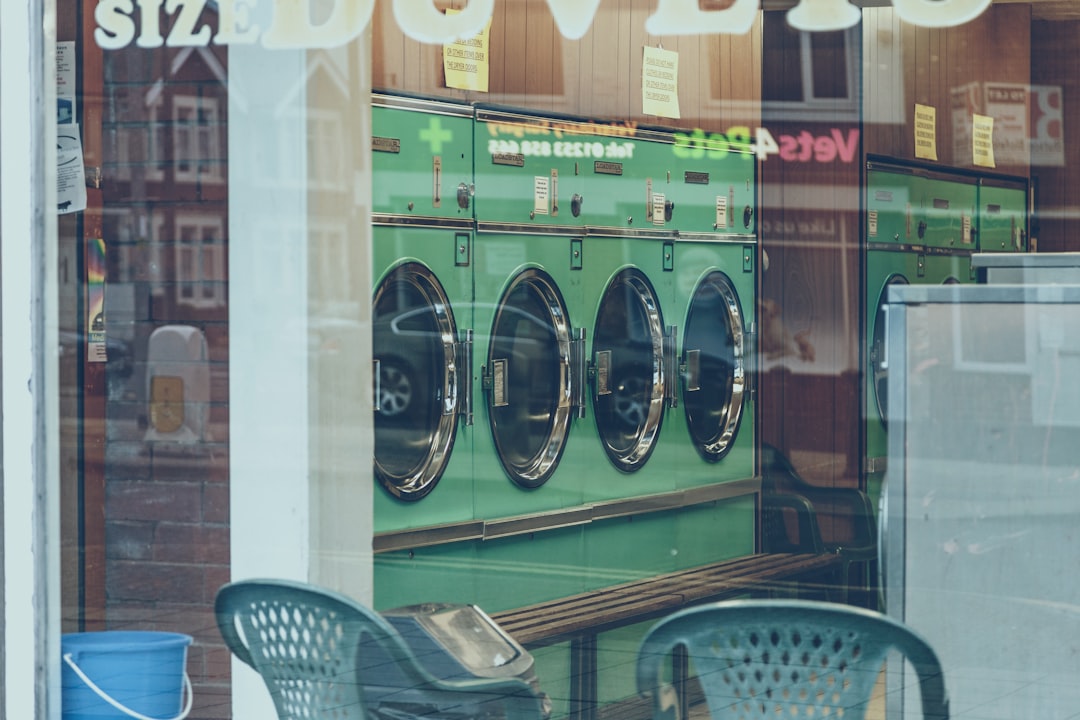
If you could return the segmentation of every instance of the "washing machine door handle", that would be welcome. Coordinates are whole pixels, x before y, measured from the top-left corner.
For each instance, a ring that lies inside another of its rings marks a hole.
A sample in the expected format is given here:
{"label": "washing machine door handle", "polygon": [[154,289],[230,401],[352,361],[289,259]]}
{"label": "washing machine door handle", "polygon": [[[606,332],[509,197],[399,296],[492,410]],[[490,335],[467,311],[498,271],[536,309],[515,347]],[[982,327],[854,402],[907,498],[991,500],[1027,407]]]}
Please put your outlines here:
{"label": "washing machine door handle", "polygon": [[461,332],[460,340],[454,343],[455,365],[451,372],[446,373],[447,393],[452,385],[458,394],[455,402],[457,414],[465,426],[472,426],[474,422],[473,383],[471,369],[473,360],[474,334],[473,329],[466,329]]}
{"label": "washing machine door handle", "polygon": [[663,357],[665,382],[663,388],[664,399],[669,408],[678,408],[678,393],[677,384],[674,380],[679,367],[677,353],[677,346],[678,326],[671,325],[666,328],[663,340]]}
{"label": "washing machine door handle", "polygon": [[586,328],[577,328],[570,342],[569,362],[570,402],[571,409],[577,418],[582,419],[586,417],[586,396],[585,387],[588,376],[588,363],[586,353]]}

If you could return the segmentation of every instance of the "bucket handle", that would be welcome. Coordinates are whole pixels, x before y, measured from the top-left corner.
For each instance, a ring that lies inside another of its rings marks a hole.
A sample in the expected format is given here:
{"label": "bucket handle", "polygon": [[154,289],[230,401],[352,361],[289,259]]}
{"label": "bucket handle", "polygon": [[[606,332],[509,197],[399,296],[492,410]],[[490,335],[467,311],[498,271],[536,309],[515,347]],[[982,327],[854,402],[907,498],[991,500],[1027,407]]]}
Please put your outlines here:
{"label": "bucket handle", "polygon": [[[141,714],[128,708],[110,696],[91,680],[72,658],[71,653],[66,653],[62,656],[64,661],[83,682],[103,700],[113,707],[136,720],[162,720]],[[185,706],[179,715],[169,720],[182,720],[189,714],[193,704],[193,692],[190,678],[185,669],[184,676],[184,690],[187,696],[187,700]]]}

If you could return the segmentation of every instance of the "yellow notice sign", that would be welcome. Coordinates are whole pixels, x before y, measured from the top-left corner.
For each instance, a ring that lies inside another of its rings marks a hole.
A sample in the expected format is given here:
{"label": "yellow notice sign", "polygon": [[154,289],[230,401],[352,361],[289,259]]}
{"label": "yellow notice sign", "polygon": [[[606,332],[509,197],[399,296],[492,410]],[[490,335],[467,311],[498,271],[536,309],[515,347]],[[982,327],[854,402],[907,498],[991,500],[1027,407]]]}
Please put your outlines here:
{"label": "yellow notice sign", "polygon": [[994,157],[993,134],[994,118],[988,116],[973,114],[972,139],[973,163],[976,167],[996,168]]}
{"label": "yellow notice sign", "polygon": [[[488,92],[490,70],[490,28],[491,22],[490,17],[483,30],[474,37],[443,46],[443,59],[446,87],[450,88],[483,92]],[[447,9],[445,13],[449,15],[458,14],[459,10]]]}
{"label": "yellow notice sign", "polygon": [[657,48],[644,47],[642,78],[642,101],[644,114],[676,119],[680,118],[678,95],[678,53]]}
{"label": "yellow notice sign", "polygon": [[914,133],[915,155],[917,159],[937,160],[936,141],[936,107],[916,104],[914,116]]}

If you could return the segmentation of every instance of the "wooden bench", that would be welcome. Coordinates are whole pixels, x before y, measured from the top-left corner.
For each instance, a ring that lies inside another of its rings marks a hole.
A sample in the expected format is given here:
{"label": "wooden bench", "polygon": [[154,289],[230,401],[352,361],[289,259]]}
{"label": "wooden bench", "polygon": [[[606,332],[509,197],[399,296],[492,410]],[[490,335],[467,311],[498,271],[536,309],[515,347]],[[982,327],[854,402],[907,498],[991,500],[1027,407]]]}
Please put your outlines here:
{"label": "wooden bench", "polygon": [[524,607],[490,614],[499,625],[528,650],[562,642],[570,642],[570,720],[595,720],[597,716],[597,635],[602,632],[662,617],[687,606],[751,595],[758,596],[777,593],[786,595],[803,594],[809,587],[820,593],[825,586],[807,586],[808,581],[835,575],[841,567],[841,556],[834,554],[776,554],[751,555],[617,585]]}

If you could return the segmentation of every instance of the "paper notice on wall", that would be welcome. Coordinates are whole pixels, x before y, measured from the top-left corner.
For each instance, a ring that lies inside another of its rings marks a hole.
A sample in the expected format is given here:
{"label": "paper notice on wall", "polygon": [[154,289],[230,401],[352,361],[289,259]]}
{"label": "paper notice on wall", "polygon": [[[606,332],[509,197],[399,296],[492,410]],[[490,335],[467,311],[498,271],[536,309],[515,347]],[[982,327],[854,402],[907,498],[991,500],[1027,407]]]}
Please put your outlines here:
{"label": "paper notice on wall", "polygon": [[77,110],[76,104],[75,41],[56,42],[56,80],[57,120],[58,124],[74,123]]}
{"label": "paper notice on wall", "polygon": [[973,117],[972,134],[972,142],[973,164],[978,167],[995,168],[995,164],[993,143],[994,125],[994,118],[976,113]]}
{"label": "paper notice on wall", "polygon": [[644,47],[642,78],[642,102],[644,114],[676,119],[680,118],[678,94],[678,52],[668,51],[658,48]]}
{"label": "paper notice on wall", "polygon": [[83,153],[81,143],[80,126],[74,123],[57,126],[57,193],[58,213],[63,214],[86,210],[87,199]]}
{"label": "paper notice on wall", "polygon": [[[446,87],[450,88],[483,92],[488,92],[490,71],[490,32],[491,20],[489,19],[483,30],[474,37],[457,41],[443,46],[443,61]],[[454,15],[461,11],[447,8],[446,15]]]}
{"label": "paper notice on wall", "polygon": [[936,146],[936,107],[916,104],[914,115],[914,133],[915,155],[916,159],[938,160]]}

